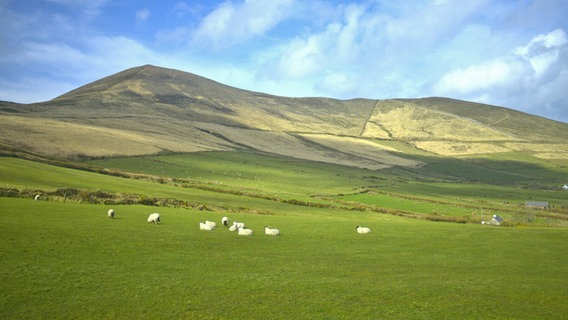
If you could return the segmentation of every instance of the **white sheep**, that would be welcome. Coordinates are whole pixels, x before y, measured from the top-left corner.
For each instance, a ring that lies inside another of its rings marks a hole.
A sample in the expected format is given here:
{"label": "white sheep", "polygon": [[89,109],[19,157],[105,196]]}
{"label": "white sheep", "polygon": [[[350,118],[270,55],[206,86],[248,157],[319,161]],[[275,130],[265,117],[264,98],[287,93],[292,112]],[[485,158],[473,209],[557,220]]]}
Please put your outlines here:
{"label": "white sheep", "polygon": [[40,199],[40,195],[38,193],[36,196],[35,194],[34,200],[36,200],[36,201]]}
{"label": "white sheep", "polygon": [[210,231],[214,230],[214,227],[212,225],[208,224],[205,222],[200,222],[199,224],[200,230]]}
{"label": "white sheep", "polygon": [[251,236],[253,235],[253,231],[252,229],[242,228],[238,228],[238,234],[240,235],[247,236]]}
{"label": "white sheep", "polygon": [[245,224],[242,222],[238,222],[234,221],[233,224],[234,225],[236,225],[237,229],[240,228],[245,228]]}
{"label": "white sheep", "polygon": [[115,213],[114,209],[109,209],[107,213],[107,216],[112,219],[113,218],[114,218]]}
{"label": "white sheep", "polygon": [[360,234],[366,234],[371,232],[371,229],[367,227],[357,226],[356,227],[356,231]]}
{"label": "white sheep", "polygon": [[208,220],[207,219],[204,223],[207,225],[211,226],[212,229],[215,229],[216,227],[217,226],[215,222]]}
{"label": "white sheep", "polygon": [[223,217],[222,217],[221,221],[224,226],[228,227],[229,219],[229,218],[225,216]]}
{"label": "white sheep", "polygon": [[155,223],[153,224],[160,223],[160,214],[158,213],[154,213],[150,214],[147,220],[150,223]]}
{"label": "white sheep", "polygon": [[233,224],[230,228],[229,226],[229,231],[233,232],[238,230],[238,228],[236,224],[237,223],[233,223]]}
{"label": "white sheep", "polygon": [[267,226],[266,225],[264,229],[265,231],[265,235],[269,235],[278,236],[280,235],[280,233],[279,229],[271,228],[270,228]]}

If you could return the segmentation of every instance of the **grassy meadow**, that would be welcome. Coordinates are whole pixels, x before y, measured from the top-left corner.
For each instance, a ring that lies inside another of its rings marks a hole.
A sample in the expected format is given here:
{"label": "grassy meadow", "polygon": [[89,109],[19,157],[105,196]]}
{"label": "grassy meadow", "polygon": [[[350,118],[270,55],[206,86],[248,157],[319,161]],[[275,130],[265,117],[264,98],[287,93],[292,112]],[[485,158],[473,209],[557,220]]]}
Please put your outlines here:
{"label": "grassy meadow", "polygon": [[[565,223],[566,193],[550,189],[439,180],[432,174],[414,180],[414,172],[381,172],[247,154],[215,153],[97,160],[88,164],[139,173],[128,177],[60,167],[14,158],[0,158],[0,186],[9,197],[0,197],[0,239],[4,245],[0,251],[0,319],[260,319],[562,319],[568,312],[568,255],[565,249],[568,238],[568,229],[561,227]],[[210,232],[199,230],[198,222],[207,219],[219,222],[225,214],[232,220],[243,221],[256,232],[253,237],[242,237],[222,227]],[[556,206],[551,212],[528,211],[518,205],[528,199],[548,200]],[[480,218],[496,213],[505,217],[509,227],[490,227],[479,224]],[[145,222],[151,212],[161,212],[163,222],[157,226]],[[262,228],[267,225],[281,229],[281,237],[264,236]],[[420,216],[461,218],[454,223],[427,221]],[[355,233],[356,224],[373,228],[366,236]],[[115,219],[106,218],[106,211],[112,207],[117,211]],[[62,197],[60,189],[81,191]],[[37,202],[27,195],[42,194]],[[145,206],[141,200],[158,199]],[[417,218],[407,218],[402,213],[413,213]]]}

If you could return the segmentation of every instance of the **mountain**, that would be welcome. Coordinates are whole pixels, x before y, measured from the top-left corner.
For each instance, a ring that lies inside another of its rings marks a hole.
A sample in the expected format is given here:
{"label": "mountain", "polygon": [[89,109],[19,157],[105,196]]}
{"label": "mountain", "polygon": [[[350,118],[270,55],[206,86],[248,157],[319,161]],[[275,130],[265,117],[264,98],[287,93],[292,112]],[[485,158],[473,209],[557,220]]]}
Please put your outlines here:
{"label": "mountain", "polygon": [[516,152],[544,159],[568,159],[568,124],[531,115],[505,108],[444,98],[370,100],[366,99],[340,100],[325,98],[287,98],[238,89],[186,72],[147,65],[126,70],[83,86],[47,102],[31,104],[0,103],[0,144],[3,149],[20,150],[48,157],[78,159],[89,157],[107,157],[221,150],[258,152],[374,169],[396,166],[421,166],[421,162],[404,156],[409,153],[442,156],[463,157]]}

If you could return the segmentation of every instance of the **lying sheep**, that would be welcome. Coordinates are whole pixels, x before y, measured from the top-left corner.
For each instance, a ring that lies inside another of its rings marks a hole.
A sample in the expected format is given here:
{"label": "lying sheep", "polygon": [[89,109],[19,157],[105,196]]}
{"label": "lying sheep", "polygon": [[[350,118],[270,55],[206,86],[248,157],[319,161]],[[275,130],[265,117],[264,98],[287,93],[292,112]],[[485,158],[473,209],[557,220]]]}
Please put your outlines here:
{"label": "lying sheep", "polygon": [[230,227],[229,226],[229,231],[233,232],[238,230],[237,224],[236,223],[232,223],[234,224]]}
{"label": "lying sheep", "polygon": [[160,223],[160,214],[158,213],[153,213],[149,215],[148,220],[147,218],[148,223],[152,223],[157,224],[155,223]]}
{"label": "lying sheep", "polygon": [[252,229],[242,228],[238,228],[238,234],[240,235],[247,236],[251,236],[253,235],[253,231]]}
{"label": "lying sheep", "polygon": [[264,227],[265,233],[267,235],[279,236],[280,234],[280,233],[279,229],[271,228],[270,228],[267,226]]}
{"label": "lying sheep", "polygon": [[109,209],[107,213],[107,216],[112,219],[113,218],[114,218],[115,213],[114,209]]}
{"label": "lying sheep", "polygon": [[221,220],[221,221],[224,226],[228,227],[229,219],[228,217],[224,216]]}
{"label": "lying sheep", "polygon": [[215,222],[208,220],[207,220],[203,223],[212,227],[212,229],[216,228],[216,226],[217,226]]}
{"label": "lying sheep", "polygon": [[200,230],[209,231],[210,231],[214,230],[215,226],[214,228],[211,224],[207,224],[207,222],[200,222],[199,224]]}
{"label": "lying sheep", "polygon": [[245,228],[245,224],[241,222],[237,222],[235,221],[234,220],[233,225],[236,225],[237,228]]}
{"label": "lying sheep", "polygon": [[366,234],[371,232],[371,229],[367,227],[357,226],[356,227],[356,231],[360,234]]}

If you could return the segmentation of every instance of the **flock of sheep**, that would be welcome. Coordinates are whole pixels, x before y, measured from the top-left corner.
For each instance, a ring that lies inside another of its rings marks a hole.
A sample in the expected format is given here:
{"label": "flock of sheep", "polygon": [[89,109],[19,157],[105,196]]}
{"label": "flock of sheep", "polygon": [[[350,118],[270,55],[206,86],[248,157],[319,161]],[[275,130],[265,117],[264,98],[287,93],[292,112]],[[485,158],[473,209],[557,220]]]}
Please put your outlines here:
{"label": "flock of sheep", "polygon": [[[237,231],[238,235],[249,236],[253,236],[253,230],[245,227],[245,224],[242,222],[233,221],[232,225],[229,228],[229,218],[225,216],[221,219],[222,225],[228,228],[231,232]],[[213,221],[207,220],[204,222],[200,222],[199,225],[200,230],[207,231],[211,231],[215,229],[218,225]],[[280,236],[280,230],[275,228],[271,228],[265,225],[264,229],[265,235],[276,236]],[[155,224],[160,223],[160,213],[151,213],[147,219],[148,223],[153,223]],[[362,234],[366,234],[371,232],[371,229],[368,227],[356,226],[357,233]],[[115,215],[114,209],[108,209],[107,216],[112,219]]]}
{"label": "flock of sheep", "polygon": [[[245,224],[242,222],[233,221],[232,225],[229,228],[229,218],[225,216],[221,219],[221,223],[226,227],[232,232],[237,231],[238,235],[249,236],[253,236],[253,230],[245,227]],[[204,221],[199,223],[200,230],[209,231],[214,230],[218,225],[214,222],[209,220]],[[270,228],[267,226],[265,226],[265,234],[270,235],[279,236],[280,234],[279,229]]]}

